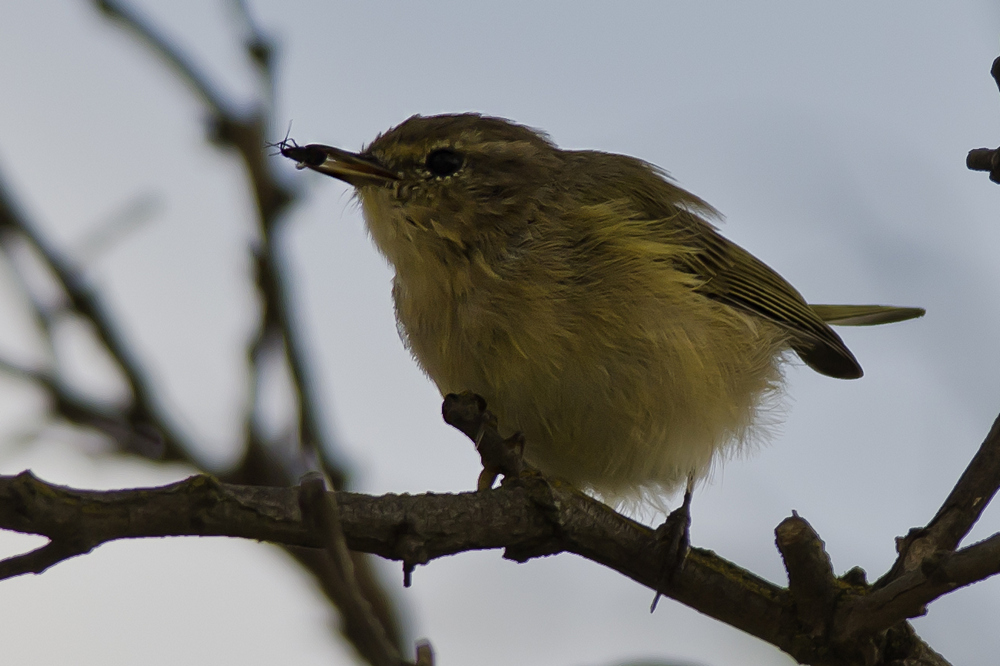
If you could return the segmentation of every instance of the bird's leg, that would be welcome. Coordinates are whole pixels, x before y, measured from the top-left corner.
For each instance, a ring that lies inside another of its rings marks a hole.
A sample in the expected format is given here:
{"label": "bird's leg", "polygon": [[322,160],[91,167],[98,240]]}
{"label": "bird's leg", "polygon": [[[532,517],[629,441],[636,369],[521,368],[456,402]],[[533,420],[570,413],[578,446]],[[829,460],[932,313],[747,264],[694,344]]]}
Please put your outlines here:
{"label": "bird's leg", "polygon": [[657,591],[650,608],[651,614],[655,609],[661,594],[659,590],[662,586],[670,584],[678,571],[682,568],[690,546],[689,530],[691,521],[690,512],[690,507],[695,477],[692,471],[688,476],[684,497],[681,506],[670,513],[664,522],[655,530],[656,544],[661,562],[660,578],[657,582]]}

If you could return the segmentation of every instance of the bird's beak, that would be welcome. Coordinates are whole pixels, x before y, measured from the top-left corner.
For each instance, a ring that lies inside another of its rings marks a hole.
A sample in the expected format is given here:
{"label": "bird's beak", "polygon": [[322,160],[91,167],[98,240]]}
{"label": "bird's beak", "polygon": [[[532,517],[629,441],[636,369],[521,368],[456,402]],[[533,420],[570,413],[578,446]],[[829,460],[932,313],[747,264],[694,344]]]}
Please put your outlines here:
{"label": "bird's beak", "polygon": [[399,175],[387,169],[371,158],[337,148],[319,144],[310,144],[303,146],[290,145],[283,143],[278,146],[282,155],[296,161],[299,169],[307,168],[342,180],[356,187],[364,185],[384,185],[400,179]]}

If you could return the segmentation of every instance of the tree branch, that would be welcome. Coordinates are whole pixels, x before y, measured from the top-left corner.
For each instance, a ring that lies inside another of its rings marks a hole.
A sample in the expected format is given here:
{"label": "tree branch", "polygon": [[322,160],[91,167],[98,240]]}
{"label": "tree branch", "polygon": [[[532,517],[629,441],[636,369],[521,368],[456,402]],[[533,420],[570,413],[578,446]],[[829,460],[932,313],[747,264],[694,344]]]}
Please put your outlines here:
{"label": "tree branch", "polygon": [[95,7],[110,19],[120,23],[123,28],[132,32],[171,67],[182,81],[186,82],[204,104],[219,116],[234,115],[222,95],[210,84],[208,79],[187,56],[177,49],[172,44],[156,27],[133,8],[113,0],[94,0]]}
{"label": "tree branch", "polygon": [[1000,573],[1000,534],[996,534],[986,540],[956,552],[939,551],[932,557],[925,558],[919,569],[909,571],[870,594],[856,595],[842,603],[835,613],[833,634],[836,641],[850,641],[858,636],[880,631],[897,623],[900,619],[917,617],[926,613],[926,605],[935,599],[959,588]]}
{"label": "tree branch", "polygon": [[[653,530],[629,519],[567,485],[529,472],[490,491],[452,495],[386,495],[377,497],[345,492],[325,493],[310,480],[302,489],[235,485],[200,476],[159,488],[102,492],[77,490],[46,484],[26,472],[16,476],[0,476],[0,528],[49,536],[51,543],[40,550],[0,562],[0,578],[42,569],[115,539],[189,535],[241,537],[309,549],[325,549],[326,557],[346,565],[335,525],[341,525],[344,546],[413,565],[469,550],[504,548],[504,557],[517,561],[569,551],[615,570],[653,590],[662,583]],[[856,644],[832,644],[801,621],[795,594],[761,579],[709,551],[693,548],[683,567],[663,593],[699,611],[774,644],[806,664],[858,664]],[[994,537],[945,560],[924,585],[938,596],[977,577],[996,574],[1000,537]],[[875,643],[871,629],[900,611],[895,607],[877,605],[878,596],[853,593],[839,612],[850,620],[848,632],[866,646]],[[906,638],[907,654],[927,649],[903,622],[878,639],[879,655]],[[896,605],[910,603],[896,594]],[[945,661],[912,662],[941,665]]]}
{"label": "tree branch", "polygon": [[[335,458],[333,444],[322,435],[316,398],[306,374],[305,353],[293,327],[282,265],[273,246],[274,233],[293,196],[268,166],[265,146],[270,114],[270,100],[251,113],[241,114],[193,63],[160,32],[127,5],[116,0],[94,0],[99,9],[135,35],[165,61],[206,106],[212,117],[212,138],[217,144],[234,147],[245,165],[258,211],[261,239],[255,251],[260,268],[257,279],[262,302],[261,338],[280,340],[292,376],[299,409],[299,449],[311,460],[319,459],[325,472],[341,488],[346,482],[346,471]],[[31,247],[49,269],[68,309],[91,324],[97,337],[121,371],[132,395],[126,406],[100,405],[70,391],[60,380],[59,369],[40,373],[11,363],[1,369],[34,382],[50,394],[54,413],[70,422],[94,429],[108,436],[121,452],[136,453],[150,459],[184,461],[206,470],[205,463],[155,399],[155,388],[98,293],[93,290],[70,260],[46,239],[14,202],[8,190],[0,185],[0,248],[8,250],[11,239],[19,239]],[[296,466],[275,456],[276,443],[265,441],[247,427],[243,460],[228,477],[250,484],[290,484],[301,474],[302,460]],[[392,640],[399,644],[399,627],[392,604],[363,555],[352,555],[357,582],[371,603]],[[324,592],[335,603],[345,598],[333,568],[313,553],[290,548],[291,554],[315,575]],[[268,43],[245,14],[245,6],[239,5],[251,34],[246,43],[247,52],[270,87],[272,79]],[[36,555],[37,566],[50,566],[52,557],[77,554],[50,549]],[[34,313],[44,327],[52,314],[39,301],[32,301]],[[357,625],[341,608],[349,641],[354,639],[348,627]],[[257,356],[250,354],[251,373],[258,373]]]}
{"label": "tree branch", "polygon": [[[333,492],[347,548],[413,564],[424,564],[436,558],[470,550],[504,548],[506,558],[521,561],[565,551],[575,553],[611,567],[650,588],[656,584],[659,566],[650,552],[654,539],[653,530],[629,519],[567,485],[530,474],[491,491],[479,493],[370,496],[342,491]],[[116,539],[191,535],[237,537],[310,548],[327,548],[327,537],[302,518],[299,488],[248,486],[223,483],[204,475],[162,487],[116,491],[86,491],[51,485],[26,472],[15,476],[0,476],[0,528],[48,536],[53,542],[82,543],[91,547]],[[787,592],[705,551],[695,549],[683,573],[667,594],[757,635],[773,635],[786,620]],[[720,595],[714,602],[706,598]]]}
{"label": "tree branch", "polygon": [[834,574],[832,562],[820,537],[806,521],[793,512],[792,516],[782,521],[775,530],[777,546],[782,556],[789,579],[789,590],[796,605],[799,618],[811,637],[817,638],[826,635],[828,619],[842,590]]}
{"label": "tree branch", "polygon": [[[164,36],[117,0],[95,0],[98,7],[137,36],[142,43],[165,59],[178,76],[190,86],[205,104],[212,117],[211,137],[218,144],[235,148],[245,167],[256,204],[260,235],[253,255],[256,285],[261,298],[261,315],[258,331],[248,347],[247,356],[253,383],[259,378],[261,360],[268,348],[278,346],[283,352],[295,390],[299,448],[307,462],[317,460],[336,488],[345,488],[348,480],[347,470],[337,457],[334,444],[324,431],[319,416],[321,412],[308,370],[305,348],[295,327],[282,264],[275,246],[283,215],[295,198],[294,192],[283,184],[267,162],[266,147],[273,106],[273,73],[270,43],[254,24],[244,3],[237,3],[237,8],[250,34],[245,43],[246,53],[264,80],[268,97],[251,114],[240,114],[196,67]],[[289,483],[301,473],[289,468],[272,453],[274,443],[264,441],[255,427],[254,408],[251,403],[244,428],[246,440],[242,462],[226,478],[246,483]],[[356,580],[383,624],[387,633],[397,645],[401,644],[399,622],[390,599],[363,556],[353,556]],[[291,554],[315,575],[324,592],[342,613],[347,637],[369,661],[379,656],[366,654],[356,641],[365,639],[351,634],[351,627],[364,625],[348,616],[340,602],[348,597],[337,581],[336,570],[314,554],[290,549]]]}
{"label": "tree branch", "polygon": [[[1000,183],[1000,148],[994,149],[981,148],[971,150],[968,155],[966,163],[968,169],[972,170],[989,172],[989,176],[990,180],[996,183]],[[991,74],[1000,90],[1000,56],[994,60],[991,69]]]}
{"label": "tree branch", "polygon": [[[294,193],[283,185],[267,164],[265,149],[271,112],[269,99],[251,114],[240,113],[194,64],[151,24],[132,9],[114,0],[94,0],[97,7],[132,33],[147,47],[162,58],[181,80],[189,86],[206,106],[212,117],[211,137],[217,144],[234,147],[246,168],[257,206],[260,238],[254,252],[256,285],[263,301],[260,329],[247,354],[251,368],[256,373],[262,347],[274,340],[280,340],[295,387],[299,412],[298,422],[300,445],[307,454],[317,456],[323,463],[324,470],[338,489],[345,486],[347,473],[331,456],[333,445],[324,434],[318,417],[319,411],[308,374],[304,350],[293,324],[283,269],[274,247],[277,232],[286,209],[294,200]],[[245,45],[249,56],[268,87],[272,86],[271,47],[264,35],[257,30],[241,2],[238,7],[251,34]]]}
{"label": "tree branch", "polygon": [[912,529],[905,537],[897,540],[898,557],[892,568],[873,586],[877,589],[889,586],[894,580],[923,567],[926,560],[936,557],[940,551],[953,551],[973,526],[1000,487],[1000,417],[999,415],[976,454],[935,516],[925,527]]}
{"label": "tree branch", "polygon": [[[0,179],[0,231],[18,236],[34,250],[50,270],[66,300],[73,311],[90,322],[97,336],[119,368],[131,392],[133,402],[122,416],[122,421],[127,422],[134,431],[142,433],[152,442],[154,432],[158,446],[144,452],[147,457],[170,461],[186,461],[199,465],[194,449],[181,435],[155,401],[153,387],[142,366],[121,334],[99,295],[89,286],[67,258],[48,242],[16,204],[4,182]],[[58,385],[55,381],[41,384],[52,392],[57,406],[61,396],[52,389]],[[33,306],[40,317],[47,316],[40,303],[34,302]],[[75,421],[68,413],[68,420]],[[130,452],[141,452],[126,448]]]}

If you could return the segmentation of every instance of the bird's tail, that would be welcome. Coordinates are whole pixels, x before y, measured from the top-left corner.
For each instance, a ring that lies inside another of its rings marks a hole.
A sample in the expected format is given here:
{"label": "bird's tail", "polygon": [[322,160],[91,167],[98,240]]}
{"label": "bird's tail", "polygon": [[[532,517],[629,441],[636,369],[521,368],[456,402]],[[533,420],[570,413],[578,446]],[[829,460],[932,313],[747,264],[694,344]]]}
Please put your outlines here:
{"label": "bird's tail", "polygon": [[842,326],[865,326],[885,324],[903,321],[923,316],[926,312],[923,308],[915,307],[902,307],[875,305],[822,305],[810,304],[810,308],[827,324]]}

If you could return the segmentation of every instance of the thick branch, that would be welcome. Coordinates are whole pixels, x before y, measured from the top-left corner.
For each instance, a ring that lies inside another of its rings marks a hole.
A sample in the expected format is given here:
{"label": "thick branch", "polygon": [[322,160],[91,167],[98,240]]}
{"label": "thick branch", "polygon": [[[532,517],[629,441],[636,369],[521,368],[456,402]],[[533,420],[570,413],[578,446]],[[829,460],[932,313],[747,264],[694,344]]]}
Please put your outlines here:
{"label": "thick branch", "polygon": [[[312,518],[303,519],[301,506],[316,507],[322,496],[310,489],[304,501],[299,489],[228,485],[202,476],[160,488],[103,492],[74,490],[43,483],[26,472],[15,477],[0,476],[0,528],[46,535],[52,542],[38,551],[0,563],[0,578],[40,570],[113,539],[187,535],[240,537],[314,549],[339,548],[329,526],[340,523],[346,547],[414,564],[469,550],[505,548],[505,557],[518,561],[561,552],[575,553],[611,568],[652,589],[662,583],[653,532],[566,485],[531,474],[491,491],[453,495],[387,495],[379,497],[343,492],[326,494],[339,510],[339,521],[314,510]],[[806,635],[796,616],[795,604],[788,592],[707,551],[695,548],[664,593],[695,609],[774,644],[804,662],[816,664],[852,663]],[[987,573],[982,564],[985,557],[996,555],[998,538],[964,551],[942,567],[943,575],[960,580]],[[856,604],[850,611],[851,617],[875,611]],[[910,636],[903,624],[892,635]]]}
{"label": "thick branch", "polygon": [[[615,569],[652,589],[658,580],[659,564],[651,554],[654,532],[567,486],[533,475],[488,492],[447,495],[388,495],[376,497],[344,492],[335,493],[347,547],[415,564],[468,550],[506,548],[505,557],[519,561],[565,551],[578,554]],[[325,547],[326,540],[302,520],[298,489],[229,485],[201,476],[160,488],[103,492],[75,490],[46,484],[26,472],[14,477],[0,475],[0,528],[48,536],[54,542],[85,543],[89,548],[114,539],[187,535],[239,537],[314,548]],[[665,593],[712,616],[773,642],[792,628],[787,592],[706,551],[693,549],[681,575]]]}

